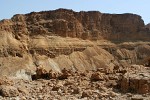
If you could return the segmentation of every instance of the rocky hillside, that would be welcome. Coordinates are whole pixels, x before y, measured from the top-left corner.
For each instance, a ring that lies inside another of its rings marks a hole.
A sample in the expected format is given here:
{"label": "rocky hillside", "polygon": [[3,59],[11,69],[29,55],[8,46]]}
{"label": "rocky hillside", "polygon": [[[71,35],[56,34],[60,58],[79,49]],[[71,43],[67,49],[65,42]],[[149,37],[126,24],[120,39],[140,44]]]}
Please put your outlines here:
{"label": "rocky hillside", "polygon": [[[72,73],[76,73],[75,76],[70,77],[79,77],[76,79],[83,80],[81,77],[84,74],[86,81],[91,82],[91,76],[97,81],[102,81],[105,87],[107,83],[112,87],[115,85],[110,85],[116,83],[115,88],[119,89],[123,92],[129,92],[145,94],[150,92],[149,79],[150,55],[150,29],[144,23],[144,22],[139,15],[131,14],[109,14],[101,13],[97,11],[80,12],[76,12],[71,10],[63,9],[58,9],[53,11],[34,12],[27,14],[18,14],[14,16],[10,19],[0,21],[0,76],[7,76],[12,78],[10,79],[22,79],[29,80],[42,78],[51,79],[51,75],[64,75],[63,72],[64,69]],[[1,93],[5,93],[5,89],[2,86],[0,89],[0,95],[7,96]],[[54,81],[61,80],[59,76],[57,77],[53,77]],[[138,82],[143,82],[135,86],[133,83]],[[89,73],[90,77],[85,75],[89,72],[87,71],[92,71]],[[101,73],[105,77],[101,80]],[[34,86],[34,81],[30,84]],[[96,87],[91,86],[91,88],[96,89]],[[145,78],[141,78],[141,73],[142,75]],[[113,83],[109,83],[109,81],[113,81]],[[98,74],[93,74],[96,72]],[[78,87],[82,87],[82,85]],[[131,88],[134,90],[133,92]],[[27,97],[30,95],[26,95]]]}
{"label": "rocky hillside", "polygon": [[[109,64],[113,64],[112,66],[118,65],[125,61],[125,62],[134,64],[142,61],[148,57],[150,48],[149,46],[149,42],[145,43],[138,43],[132,44],[123,43],[119,45],[114,44],[108,41],[109,40],[113,42],[129,41],[139,40],[148,41],[150,33],[149,29],[145,26],[143,21],[140,16],[133,14],[109,14],[101,13],[97,11],[92,11],[86,12],[82,11],[80,12],[76,12],[71,10],[63,9],[58,9],[53,11],[34,12],[24,15],[18,14],[14,16],[10,19],[0,21],[0,57],[1,61],[0,63],[2,72],[1,75],[9,73],[14,72],[19,69],[25,68],[32,69],[36,69],[37,66],[41,65],[45,67],[57,69],[61,69],[65,67],[81,70],[86,69],[93,69],[99,66],[104,62],[103,66],[110,66]],[[147,52],[142,52],[147,49]],[[108,61],[104,61],[105,58]],[[101,48],[95,47],[100,46]],[[13,64],[14,67],[12,67],[12,62]],[[146,46],[141,46],[144,44]]]}
{"label": "rocky hillside", "polygon": [[[53,66],[58,64],[60,69],[67,66],[72,66],[76,69],[78,67],[82,65],[87,68],[91,66],[95,67],[99,66],[100,61],[104,58],[108,58],[112,61],[116,62],[124,60],[133,63],[139,63],[142,58],[142,60],[149,56],[149,42],[145,43],[139,43],[131,44],[123,43],[119,45],[114,44],[108,41],[116,42],[127,41],[125,42],[131,41],[135,41],[141,40],[146,42],[146,41],[150,40],[150,30],[145,26],[143,21],[140,16],[133,14],[109,14],[101,13],[97,11],[92,11],[86,12],[82,11],[80,12],[76,12],[71,10],[63,9],[59,9],[52,11],[34,12],[24,15],[18,14],[7,20],[0,20],[0,57],[1,61],[0,64],[3,71],[1,74],[5,73],[5,71],[10,72],[17,69],[24,68],[35,69],[35,66],[40,66],[36,62],[47,61],[39,64],[46,66]],[[101,46],[103,49],[98,50],[96,46]],[[54,61],[50,61],[44,59],[53,59]],[[11,68],[13,62],[16,69],[12,67]],[[141,50],[147,50],[146,54]],[[74,61],[76,57],[80,61]],[[67,63],[62,65],[61,61],[65,62]],[[40,56],[45,56],[44,58],[38,57]],[[55,63],[53,65],[49,62]],[[140,46],[144,44],[146,46]],[[89,58],[93,56],[95,58]],[[105,49],[106,51],[102,50]],[[98,61],[98,63],[95,62]]]}

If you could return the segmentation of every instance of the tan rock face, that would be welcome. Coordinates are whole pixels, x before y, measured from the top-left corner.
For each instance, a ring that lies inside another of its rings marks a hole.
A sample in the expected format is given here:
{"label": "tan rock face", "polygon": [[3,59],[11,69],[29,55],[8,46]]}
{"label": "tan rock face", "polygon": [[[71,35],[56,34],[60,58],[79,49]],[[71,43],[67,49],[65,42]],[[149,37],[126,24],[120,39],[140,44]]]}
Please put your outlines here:
{"label": "tan rock face", "polygon": [[[149,39],[144,36],[147,35],[143,33],[144,25],[144,23],[140,16],[132,14],[104,14],[97,11],[93,11],[85,12],[83,11],[79,12],[75,12],[71,10],[63,9],[57,9],[59,10],[38,12],[39,13],[34,12],[24,15],[16,15],[10,20],[4,20],[0,22],[0,26],[1,30],[9,31],[10,32],[14,33],[16,39],[22,39],[22,34],[27,34],[31,36],[38,35],[46,35],[44,34],[51,35],[57,35],[65,37],[69,36],[70,37],[74,37],[92,39],[98,39],[101,37],[113,40],[117,40],[136,39]],[[142,33],[143,37],[140,37],[140,31],[142,31]],[[137,36],[137,33],[139,33],[139,36]],[[136,33],[136,37],[134,36]]]}
{"label": "tan rock face", "polygon": [[[1,59],[0,63],[2,66],[0,70],[4,70],[2,74],[5,74],[5,70],[10,73],[21,68],[23,68],[35,70],[35,66],[38,66],[38,64],[45,66],[51,66],[46,68],[49,69],[53,66],[58,72],[65,67],[68,68],[72,65],[72,68],[82,70],[89,69],[93,69],[101,64],[101,65],[106,67],[109,61],[106,60],[107,64],[102,60],[108,58],[112,59],[111,54],[106,53],[102,51],[105,54],[102,54],[96,50],[88,49],[86,50],[87,47],[94,47],[92,46],[102,44],[100,43],[96,43],[89,40],[95,40],[106,39],[118,41],[127,39],[134,40],[134,39],[138,40],[149,40],[149,34],[145,35],[145,30],[144,32],[145,27],[144,23],[140,16],[132,14],[104,14],[97,11],[92,11],[86,12],[82,11],[80,12],[76,12],[71,10],[63,9],[58,9],[53,11],[34,12],[27,14],[23,15],[19,14],[14,16],[8,20],[4,20],[0,21],[0,55]],[[120,59],[129,59],[131,63],[136,61],[137,56],[136,51],[132,51],[126,50],[121,48],[121,50],[119,49],[115,55]],[[12,72],[12,62],[16,67]],[[114,66],[111,62],[110,67]],[[142,37],[140,34],[142,30]],[[82,59],[77,59],[80,57]],[[83,53],[79,53],[83,51]],[[86,39],[88,40],[81,40]],[[70,56],[63,56],[68,55]],[[47,59],[52,58],[54,59]]]}
{"label": "tan rock face", "polygon": [[[135,69],[125,74],[122,80],[121,81],[121,91],[123,92],[127,92],[136,93],[145,94],[150,92],[150,81],[149,83],[150,76],[149,76],[150,74],[149,69],[145,69],[145,72],[143,69],[145,68],[141,67],[140,69]],[[134,66],[137,67],[139,66]]]}
{"label": "tan rock face", "polygon": [[[139,64],[143,65],[143,67],[150,67],[150,62],[149,58],[150,54],[150,43],[145,41],[150,41],[150,32],[149,28],[145,27],[144,23],[140,16],[133,14],[107,14],[101,13],[97,11],[80,12],[76,12],[71,10],[61,9],[52,11],[34,12],[28,14],[22,15],[16,15],[8,20],[4,20],[0,21],[0,76],[4,75],[9,76],[13,79],[19,78],[24,79],[31,80],[31,76],[36,81],[31,81],[32,85],[38,83],[36,80],[48,79],[47,80],[51,81],[43,86],[39,83],[34,89],[36,90],[29,90],[21,91],[21,87],[15,88],[11,87],[14,84],[8,81],[0,80],[0,85],[6,84],[6,87],[1,87],[1,95],[6,96],[18,96],[18,91],[25,95],[30,95],[30,93],[39,92],[47,93],[48,90],[51,95],[73,94],[83,98],[95,99],[90,96],[93,96],[100,99],[109,95],[116,95],[112,93],[106,93],[108,88],[113,88],[119,86],[121,87],[121,91],[126,92],[132,92],[144,94],[149,92],[149,76],[146,76],[147,71],[144,73],[141,72]],[[130,42],[128,41],[141,40],[145,42]],[[25,83],[30,84],[29,80],[24,82]],[[127,42],[120,43],[125,40]],[[135,74],[131,72],[135,70]],[[129,77],[125,76],[129,73]],[[48,88],[44,88],[47,84]],[[38,94],[39,98],[42,97]],[[64,84],[67,87],[63,87]],[[11,85],[10,87],[7,84]],[[40,82],[44,82],[44,80]],[[18,85],[21,83],[17,83]]]}

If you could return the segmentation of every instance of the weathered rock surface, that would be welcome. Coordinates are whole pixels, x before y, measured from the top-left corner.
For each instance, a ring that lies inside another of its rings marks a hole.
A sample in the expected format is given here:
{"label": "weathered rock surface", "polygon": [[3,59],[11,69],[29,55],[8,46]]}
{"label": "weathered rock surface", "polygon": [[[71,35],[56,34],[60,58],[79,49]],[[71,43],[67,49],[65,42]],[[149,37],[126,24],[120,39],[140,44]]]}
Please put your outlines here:
{"label": "weathered rock surface", "polygon": [[[71,10],[63,9],[58,9],[53,11],[34,12],[27,14],[18,14],[14,16],[10,19],[0,21],[0,66],[1,75],[5,75],[16,76],[20,78],[30,79],[29,73],[34,74],[29,70],[35,71],[37,66],[44,66],[48,70],[53,69],[59,72],[65,67],[67,68],[71,68],[75,70],[92,70],[102,66],[104,67],[109,66],[114,67],[112,66],[119,65],[117,61],[113,57],[114,55],[117,59],[122,65],[126,65],[123,63],[135,63],[139,62],[137,58],[143,56],[143,60],[146,54],[139,55],[143,52],[137,53],[141,49],[133,50],[127,50],[121,47],[119,48],[115,45],[114,49],[109,49],[112,50],[107,52],[101,49],[90,48],[96,46],[103,46],[100,40],[105,39],[119,41],[128,40],[149,40],[149,30],[145,32],[145,26],[143,21],[140,16],[133,14],[106,14],[95,11],[84,12],[84,11],[79,12],[75,12]],[[110,44],[104,44],[110,48],[112,48]],[[82,40],[86,38],[88,40]],[[92,41],[96,39],[98,41]],[[114,53],[113,50],[117,50]],[[113,69],[112,67],[108,70]],[[145,49],[149,50],[148,48]]]}
{"label": "weathered rock surface", "polygon": [[[96,11],[80,12],[64,9],[58,9],[53,11],[34,12],[27,14],[19,14],[14,16],[10,19],[0,21],[0,76],[9,76],[12,80],[1,78],[0,81],[0,94],[6,99],[30,99],[45,99],[43,100],[52,99],[106,99],[134,99],[133,95],[127,92],[144,94],[145,98],[149,98],[150,87],[149,84],[150,75],[149,71],[150,63],[150,32],[149,25],[144,25],[144,22],[139,15],[131,14],[107,14]],[[114,90],[122,92],[126,92],[121,95]],[[25,79],[23,80],[17,80],[19,79]]]}
{"label": "weathered rock surface", "polygon": [[[38,35],[56,35],[66,37],[74,37],[86,39],[98,39],[103,37],[104,38],[116,40],[126,40],[127,38],[131,40],[132,39],[149,39],[146,35],[150,36],[149,35],[142,32],[146,30],[145,29],[144,21],[142,20],[140,16],[133,14],[109,14],[101,13],[97,11],[93,11],[85,12],[83,11],[79,12],[75,12],[72,10],[62,9],[58,9],[53,11],[33,12],[28,14],[22,15],[18,14],[18,15],[13,16],[11,20],[3,20],[0,22],[1,30],[3,31],[7,31],[13,33],[15,38],[18,40],[25,40],[25,35],[33,36]],[[140,31],[141,32],[143,33],[141,35]],[[26,39],[29,38],[28,36]],[[136,35],[136,36],[133,35],[137,34]],[[142,36],[142,37],[139,36],[143,35]]]}
{"label": "weathered rock surface", "polygon": [[0,88],[0,95],[1,95],[5,97],[15,97],[19,95],[19,93],[17,89],[18,88],[12,87],[14,86],[9,86],[1,85]]}
{"label": "weathered rock surface", "polygon": [[[43,73],[41,74],[36,73],[39,77],[40,75],[42,76],[37,78],[40,78],[33,81],[16,79],[12,80],[14,84],[10,86],[11,85],[0,85],[0,99],[46,99],[44,100],[51,99],[74,99],[72,100],[81,99],[103,99],[101,100],[110,99],[114,100],[121,99],[127,99],[131,100],[132,99],[136,99],[140,98],[144,100],[148,100],[150,96],[149,91],[145,84],[147,84],[147,80],[149,76],[148,74],[143,79],[141,78],[140,73],[138,74],[130,74],[129,82],[133,82],[133,84],[123,81],[125,77],[127,79],[126,74],[124,74],[119,72],[113,73],[101,73],[101,70],[93,71],[88,71],[82,72],[64,69],[63,69],[62,73],[55,72],[53,71],[47,72],[48,74],[53,73],[54,75],[54,73],[58,75],[57,77],[53,78],[50,76],[46,77],[46,80],[44,76],[42,75],[46,73],[42,71],[45,69],[40,70],[38,69],[39,73]],[[128,92],[123,94],[118,92],[115,87],[120,85],[121,87],[122,92]],[[140,68],[134,67],[139,65],[133,65],[129,71],[140,70]],[[139,93],[139,90],[141,94],[131,94],[134,91],[129,91],[127,90],[132,90],[135,89],[134,93],[137,93],[136,92],[136,88]],[[67,75],[67,79],[66,77],[60,78],[61,75]],[[150,71],[150,69],[148,69],[142,73],[146,75],[146,73],[144,72]],[[135,84],[137,81],[138,78],[139,80],[138,85],[137,83]],[[122,75],[124,75],[124,77],[122,80]],[[142,70],[144,66],[141,66]],[[120,82],[122,84],[117,84]],[[135,86],[140,85],[137,87]],[[127,93],[130,92],[132,92],[131,93]],[[129,87],[124,87],[127,86]]]}
{"label": "weathered rock surface", "polygon": [[144,68],[143,66],[133,65],[135,66],[131,66],[131,70],[129,67],[128,71],[129,70],[123,77],[121,81],[121,90],[124,92],[138,93],[143,94],[150,93],[150,69],[148,68]]}

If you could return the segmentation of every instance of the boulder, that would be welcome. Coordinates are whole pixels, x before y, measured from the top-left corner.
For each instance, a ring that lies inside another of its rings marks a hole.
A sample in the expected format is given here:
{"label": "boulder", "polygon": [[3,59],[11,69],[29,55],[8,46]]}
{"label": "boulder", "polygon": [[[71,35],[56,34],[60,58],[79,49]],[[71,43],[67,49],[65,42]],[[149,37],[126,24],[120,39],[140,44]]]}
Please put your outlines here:
{"label": "boulder", "polygon": [[150,73],[145,71],[146,72],[140,72],[132,73],[128,74],[130,73],[126,73],[126,75],[124,75],[123,79],[121,81],[121,91],[124,92],[129,92],[134,93],[145,94],[150,92],[150,81],[149,83],[150,75],[149,77]]}
{"label": "boulder", "polygon": [[96,72],[91,75],[91,80],[96,81],[103,81],[104,79],[103,74],[100,73],[100,72]]}
{"label": "boulder", "polygon": [[0,88],[0,95],[6,97],[15,97],[19,95],[18,89],[12,86],[1,85]]}

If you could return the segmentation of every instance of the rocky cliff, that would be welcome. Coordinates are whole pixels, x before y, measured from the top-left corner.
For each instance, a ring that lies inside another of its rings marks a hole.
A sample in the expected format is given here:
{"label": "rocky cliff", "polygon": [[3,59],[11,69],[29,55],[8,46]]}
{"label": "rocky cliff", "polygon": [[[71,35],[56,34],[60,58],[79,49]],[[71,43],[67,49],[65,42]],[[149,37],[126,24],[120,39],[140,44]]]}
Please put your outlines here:
{"label": "rocky cliff", "polygon": [[[150,30],[148,25],[144,25],[144,22],[139,15],[131,14],[109,14],[101,13],[97,11],[92,11],[84,12],[86,11],[76,12],[71,10],[63,9],[56,9],[58,10],[50,11],[34,12],[27,14],[18,14],[14,16],[10,19],[0,21],[0,76],[8,76],[14,79],[18,78],[30,80],[35,78],[45,78],[59,80],[69,77],[69,74],[74,73],[70,78],[75,77],[81,78],[81,84],[84,79],[89,82],[90,82],[91,88],[96,89],[95,85],[92,86],[93,82],[97,81],[101,84],[102,83],[98,81],[103,81],[103,85],[109,89],[109,87],[119,87],[121,91],[126,92],[132,92],[130,88],[134,89],[134,93],[140,93],[144,94],[150,91],[149,81],[149,77],[144,79],[144,84],[141,77],[141,72],[146,78],[149,73],[150,61]],[[5,87],[0,87],[0,95],[4,95],[6,91],[5,92]],[[141,67],[141,69],[136,70],[131,73],[129,72],[135,67]],[[130,86],[131,83],[135,83],[138,82],[143,82],[135,86],[135,85]],[[92,76],[85,76],[88,72]],[[146,86],[146,88],[142,90],[142,85]],[[63,72],[64,68],[67,71]],[[77,81],[75,78],[73,81]],[[134,75],[136,77],[131,77]],[[83,94],[84,96],[88,94]],[[10,94],[12,93],[10,90]],[[147,70],[140,70],[145,69]]]}
{"label": "rocky cliff", "polygon": [[149,33],[146,32],[150,30],[146,30],[144,23],[144,22],[141,18],[141,16],[133,14],[109,14],[101,13],[97,11],[92,11],[84,12],[86,11],[76,12],[71,10],[63,9],[58,9],[53,11],[33,12],[28,14],[22,15],[19,14],[14,16],[9,20],[2,20],[0,23],[0,29],[6,31],[11,32],[16,36],[14,37],[18,39],[20,38],[22,40],[20,35],[27,35],[31,36],[38,35],[50,35],[48,36],[54,35],[66,37],[75,37],[85,39],[99,39],[103,38],[117,41],[118,39],[119,41],[128,39],[131,40],[138,40],[136,39],[143,40],[148,40],[149,38]]}
{"label": "rocky cliff", "polygon": [[[2,69],[5,68],[3,72],[10,70],[11,72],[11,67],[7,66],[12,66],[12,62],[18,69],[28,66],[30,68],[36,68],[33,66],[38,66],[37,62],[38,58],[38,55],[47,57],[53,59],[61,55],[74,55],[74,54],[80,58],[79,56],[83,55],[87,57],[88,55],[84,53],[83,54],[73,53],[76,52],[84,52],[88,47],[99,46],[103,47],[104,49],[118,60],[124,60],[131,63],[137,63],[139,59],[144,54],[140,55],[136,52],[139,50],[137,45],[132,46],[128,48],[128,45],[125,44],[118,46],[112,43],[107,42],[105,44],[104,40],[118,41],[122,41],[127,40],[125,41],[141,40],[145,41],[149,40],[150,31],[144,24],[144,22],[139,15],[131,14],[109,14],[101,13],[97,11],[92,11],[84,12],[86,11],[76,12],[72,10],[62,9],[56,9],[58,10],[51,11],[33,12],[25,15],[21,14],[14,15],[11,19],[5,20],[0,20],[0,56]],[[98,59],[102,58],[94,58],[89,60],[89,62],[85,62],[82,58],[80,65],[81,64],[85,63],[84,67],[91,66],[98,66],[99,61]],[[70,57],[69,57],[65,65],[62,66],[60,62],[61,68],[62,67],[66,66],[70,66],[78,67],[73,62]],[[93,64],[92,61],[98,60],[98,63]],[[88,54],[95,52],[95,48]],[[142,60],[150,54],[141,58]],[[10,63],[4,64],[9,61],[10,59]],[[149,44],[145,48],[149,48]],[[49,66],[49,62],[48,64],[43,66]],[[99,56],[99,53],[94,54]],[[56,61],[61,62],[59,60]],[[41,62],[41,57],[40,60]],[[149,53],[149,49],[148,50]]]}

